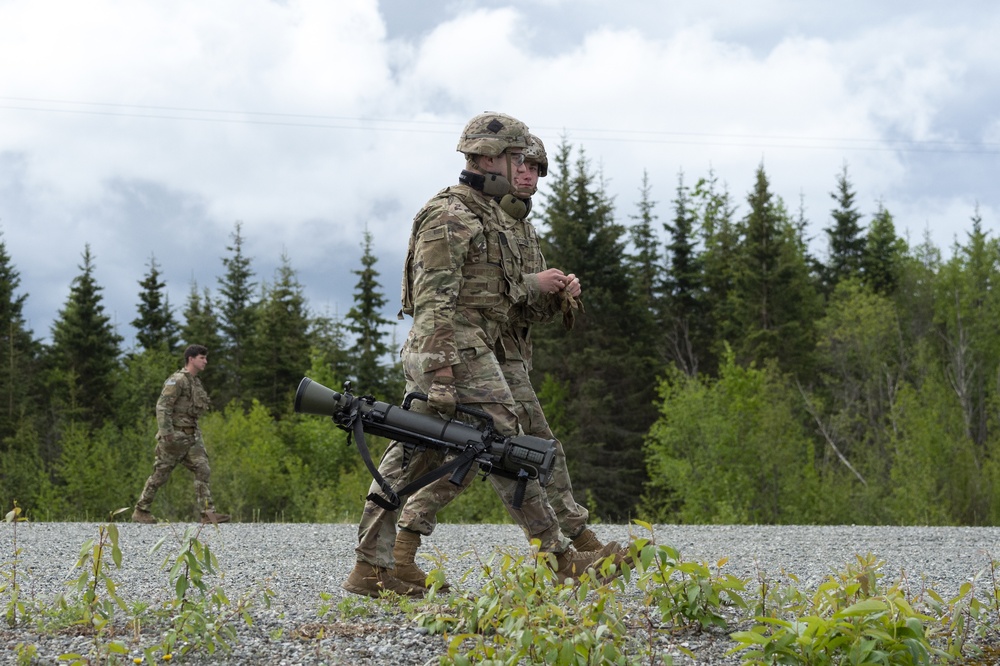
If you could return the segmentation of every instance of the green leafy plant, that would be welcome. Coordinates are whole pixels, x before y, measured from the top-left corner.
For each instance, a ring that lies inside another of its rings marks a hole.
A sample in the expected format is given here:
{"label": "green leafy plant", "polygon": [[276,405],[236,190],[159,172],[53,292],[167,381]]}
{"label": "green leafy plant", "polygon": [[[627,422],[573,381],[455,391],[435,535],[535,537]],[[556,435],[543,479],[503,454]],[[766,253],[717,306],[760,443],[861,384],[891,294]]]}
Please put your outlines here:
{"label": "green leafy plant", "polygon": [[38,649],[36,645],[32,644],[19,643],[15,646],[16,662],[18,666],[28,666],[34,662],[38,655]]}
{"label": "green leafy plant", "polygon": [[796,601],[788,608],[776,608],[773,615],[756,617],[757,624],[749,630],[731,634],[737,644],[730,653],[743,651],[741,657],[744,664],[806,664],[820,666],[827,664],[863,664],[908,665],[939,663],[955,656],[932,644],[941,631],[941,625],[930,615],[917,611],[899,584],[883,589],[879,582],[884,562],[870,555],[856,556],[856,563],[830,577],[801,605],[797,594],[788,596]]}
{"label": "green leafy plant", "polygon": [[788,583],[780,583],[770,580],[758,567],[757,572],[757,585],[758,595],[753,612],[753,616],[773,616],[785,609],[796,607],[804,607],[808,602],[808,597],[799,589],[800,579],[794,574],[782,571],[782,576],[788,579]]}
{"label": "green leafy plant", "polygon": [[[249,610],[254,602],[255,590],[232,602],[221,585],[210,585],[206,578],[217,575],[218,562],[214,552],[199,538],[204,525],[188,526],[180,539],[179,548],[165,556],[161,567],[169,572],[169,580],[174,597],[166,608],[169,624],[162,642],[145,650],[147,658],[153,659],[157,652],[162,651],[165,659],[199,650],[212,654],[219,650],[229,652],[237,637],[234,621],[241,618],[247,625],[253,625]],[[269,607],[273,592],[264,585],[256,591],[266,607]],[[159,552],[169,535],[159,540],[150,551]]]}
{"label": "green leafy plant", "polygon": [[679,626],[694,624],[703,627],[713,626],[726,627],[728,623],[721,611],[726,604],[745,609],[746,605],[741,593],[745,590],[746,582],[739,577],[722,573],[721,569],[727,562],[726,558],[720,559],[715,565],[715,571],[705,563],[684,560],[677,549],[669,545],[645,543],[633,547],[636,566],[636,585],[645,595],[645,604],[658,608],[661,622]]}
{"label": "green leafy plant", "polygon": [[0,592],[4,599],[4,618],[8,626],[13,628],[22,620],[26,619],[29,615],[27,606],[22,597],[21,583],[18,576],[24,576],[19,571],[20,560],[22,551],[18,546],[17,537],[17,524],[28,520],[21,515],[21,508],[14,501],[12,510],[5,515],[5,522],[12,524],[12,550],[11,559],[3,564],[0,568]]}
{"label": "green leafy plant", "polygon": [[[418,608],[413,620],[428,632],[448,635],[448,651],[440,663],[460,666],[475,663],[515,664],[519,663],[574,664],[622,664],[641,663],[627,653],[630,642],[623,610],[615,594],[623,588],[622,578],[603,585],[588,574],[581,575],[577,585],[557,583],[547,554],[517,555],[507,552],[497,552],[464,575],[463,581],[478,573],[485,579],[482,588],[475,593],[450,595],[444,602],[435,604],[436,594],[429,595],[430,604]],[[604,579],[617,570],[610,558],[600,566],[599,578]]]}
{"label": "green leafy plant", "polygon": [[1000,651],[996,647],[1000,642],[1000,583],[997,576],[999,562],[991,558],[988,564],[970,580],[963,583],[955,596],[946,600],[933,590],[927,590],[927,606],[947,629],[942,635],[945,640],[945,649],[951,655],[962,655],[967,653],[984,661],[995,660],[1000,656]]}
{"label": "green leafy plant", "polygon": [[338,616],[342,619],[354,619],[368,617],[374,615],[374,609],[370,600],[353,596],[345,596],[334,606],[331,601],[333,598],[333,594],[326,592],[320,592],[321,602],[318,614],[320,618],[324,618],[336,608]]}
{"label": "green leafy plant", "polygon": [[[73,623],[85,626],[93,635],[93,652],[91,657],[99,659],[115,655],[127,655],[127,649],[122,642],[113,640],[106,643],[102,640],[110,631],[116,608],[127,612],[127,608],[117,592],[117,585],[111,574],[111,563],[116,569],[121,567],[122,555],[119,545],[119,532],[113,520],[115,516],[127,511],[130,507],[125,507],[111,513],[109,523],[98,526],[98,539],[88,539],[82,546],[74,569],[79,571],[78,577],[68,583],[72,597],[62,593],[57,597],[56,604],[59,609],[68,614]],[[60,654],[60,659],[75,664],[89,664],[92,660],[76,653]]]}

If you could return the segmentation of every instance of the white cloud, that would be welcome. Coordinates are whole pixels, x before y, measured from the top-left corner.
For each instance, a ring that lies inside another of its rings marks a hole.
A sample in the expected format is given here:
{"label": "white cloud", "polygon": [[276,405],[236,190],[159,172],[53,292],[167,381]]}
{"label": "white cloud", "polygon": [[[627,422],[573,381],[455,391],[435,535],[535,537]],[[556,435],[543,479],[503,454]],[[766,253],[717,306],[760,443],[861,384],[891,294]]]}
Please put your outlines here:
{"label": "white cloud", "polygon": [[897,151],[885,139],[1000,141],[992,76],[998,12],[979,5],[974,13],[922,2],[893,10],[863,2],[806,12],[795,2],[650,5],[623,0],[612,15],[604,2],[537,3],[394,5],[396,12],[421,12],[420,31],[390,35],[375,1],[241,0],[155,2],[8,0],[0,3],[0,61],[20,63],[0,71],[0,224],[41,335],[66,297],[85,243],[91,243],[107,296],[127,324],[151,252],[164,270],[175,306],[182,306],[191,278],[212,288],[235,220],[240,220],[260,279],[268,280],[284,249],[315,302],[349,307],[363,228],[373,231],[386,294],[395,302],[399,265],[412,215],[436,190],[455,181],[462,159],[453,149],[464,121],[485,109],[505,111],[524,120],[554,148],[563,132],[601,168],[624,222],[632,212],[644,170],[649,172],[660,219],[667,219],[679,169],[692,184],[712,168],[741,205],[762,161],[776,191],[794,211],[801,195],[816,231],[827,224],[836,175],[846,160],[866,216],[884,199],[900,227],[930,225],[945,248],[979,199],[987,226],[995,222],[1000,196],[975,179],[995,168],[995,156],[914,153]]}

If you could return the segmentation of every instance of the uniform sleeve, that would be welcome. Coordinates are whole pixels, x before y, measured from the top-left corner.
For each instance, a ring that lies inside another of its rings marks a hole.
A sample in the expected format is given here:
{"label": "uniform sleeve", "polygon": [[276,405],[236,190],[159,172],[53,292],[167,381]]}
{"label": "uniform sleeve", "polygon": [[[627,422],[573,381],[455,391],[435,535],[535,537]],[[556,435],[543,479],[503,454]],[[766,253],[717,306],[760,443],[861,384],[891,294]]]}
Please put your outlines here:
{"label": "uniform sleeve", "polygon": [[177,399],[181,392],[178,376],[173,374],[165,382],[156,406],[156,415],[159,433],[162,435],[172,435],[174,431],[173,419],[174,407]]}
{"label": "uniform sleeve", "polygon": [[472,242],[480,236],[485,241],[478,218],[458,203],[453,202],[438,211],[431,211],[415,231],[414,259],[412,264],[415,344],[411,345],[411,351],[420,355],[423,372],[429,372],[458,363],[459,358],[455,335],[455,324],[458,296],[463,283],[462,271]]}
{"label": "uniform sleeve", "polygon": [[528,256],[524,256],[525,264],[532,267],[535,272],[526,274],[523,279],[527,294],[527,300],[519,310],[519,314],[525,321],[533,323],[544,323],[550,321],[561,312],[560,294],[541,293],[537,273],[547,269],[547,265],[541,249],[536,230],[531,223],[525,220],[523,224],[525,243],[523,250]]}

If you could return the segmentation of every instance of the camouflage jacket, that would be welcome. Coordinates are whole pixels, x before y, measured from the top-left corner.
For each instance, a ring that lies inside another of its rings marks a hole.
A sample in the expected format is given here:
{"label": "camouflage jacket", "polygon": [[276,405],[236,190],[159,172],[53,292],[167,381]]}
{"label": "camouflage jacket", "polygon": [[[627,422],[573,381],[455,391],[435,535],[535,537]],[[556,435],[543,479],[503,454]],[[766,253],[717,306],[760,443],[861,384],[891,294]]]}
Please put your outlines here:
{"label": "camouflage jacket", "polygon": [[[530,334],[532,324],[548,322],[561,311],[559,296],[555,294],[539,294],[537,298],[527,300],[514,306],[511,311],[508,323],[502,330],[502,341],[506,360],[522,360],[529,371],[532,366],[531,360],[532,350]],[[536,230],[527,218],[517,220],[505,214],[512,226],[519,250],[522,274],[532,276],[547,269]]]}
{"label": "camouflage jacket", "polygon": [[156,406],[156,415],[159,433],[163,435],[172,435],[175,428],[193,428],[197,426],[198,417],[210,408],[211,401],[200,380],[185,369],[181,369],[170,376],[165,382]]}
{"label": "camouflage jacket", "polygon": [[513,220],[504,214],[496,202],[464,184],[443,189],[424,206],[414,219],[402,279],[402,313],[409,314],[414,318],[406,352],[421,355],[420,366],[424,373],[457,364],[460,349],[497,349],[502,327],[508,322],[512,305],[537,301],[541,296],[537,277],[524,275]]}

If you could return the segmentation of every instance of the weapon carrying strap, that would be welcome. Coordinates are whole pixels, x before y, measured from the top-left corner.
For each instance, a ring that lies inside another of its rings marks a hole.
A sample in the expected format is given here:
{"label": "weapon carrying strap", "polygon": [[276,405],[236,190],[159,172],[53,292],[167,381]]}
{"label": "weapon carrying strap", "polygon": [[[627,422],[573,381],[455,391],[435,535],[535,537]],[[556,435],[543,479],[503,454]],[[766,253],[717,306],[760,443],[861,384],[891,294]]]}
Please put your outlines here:
{"label": "weapon carrying strap", "polygon": [[403,499],[423,487],[435,481],[450,472],[474,460],[483,451],[479,447],[471,446],[450,461],[416,479],[397,491],[392,488],[391,484],[382,477],[372,460],[365,440],[362,419],[355,413],[353,417],[352,431],[355,444],[364,461],[366,466],[385,497],[373,492],[366,498],[387,511],[395,511],[400,508]]}

